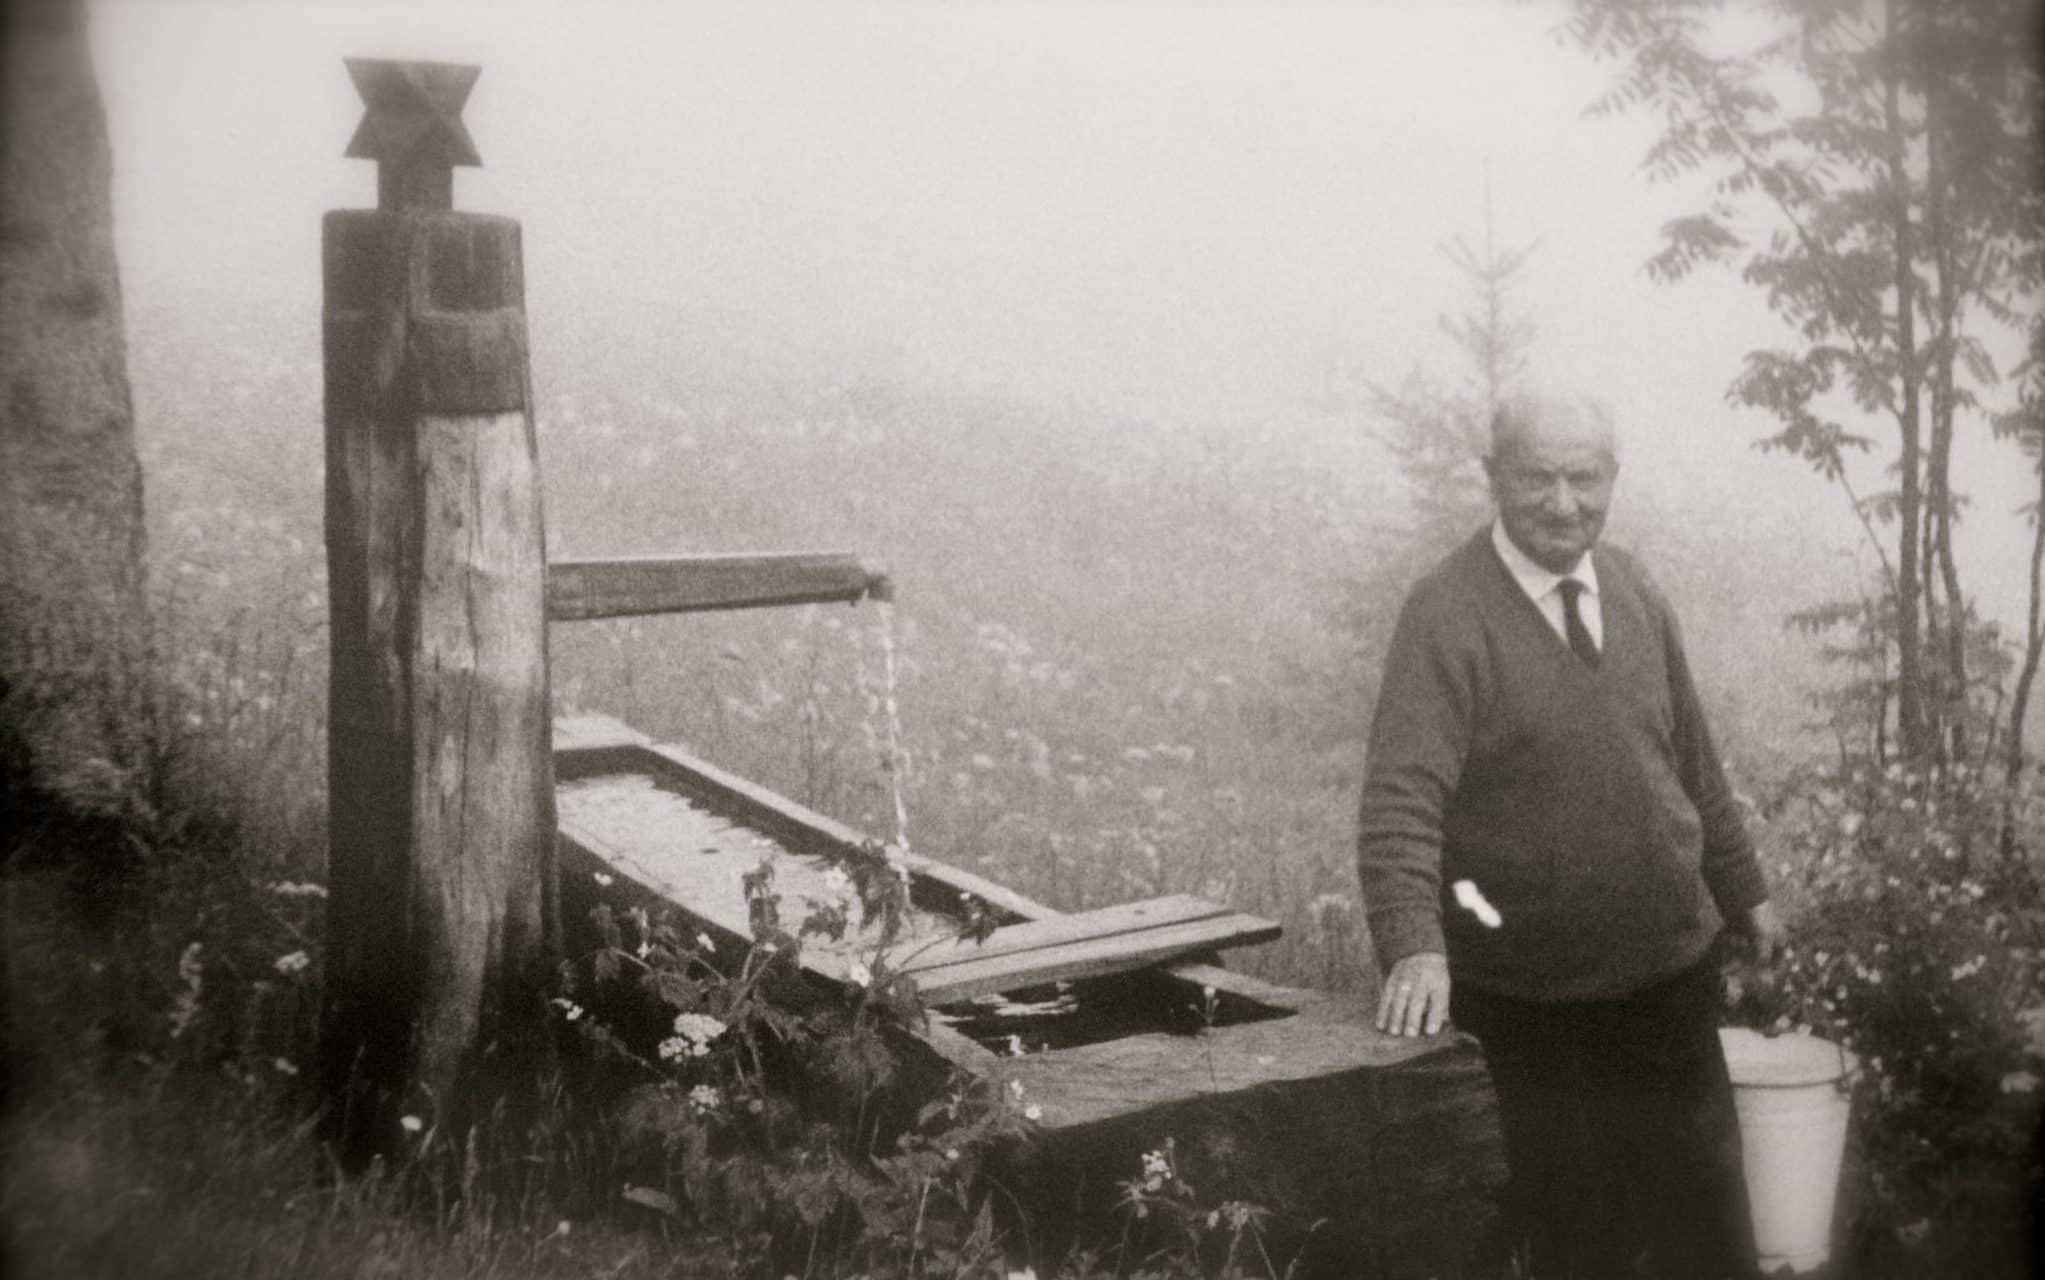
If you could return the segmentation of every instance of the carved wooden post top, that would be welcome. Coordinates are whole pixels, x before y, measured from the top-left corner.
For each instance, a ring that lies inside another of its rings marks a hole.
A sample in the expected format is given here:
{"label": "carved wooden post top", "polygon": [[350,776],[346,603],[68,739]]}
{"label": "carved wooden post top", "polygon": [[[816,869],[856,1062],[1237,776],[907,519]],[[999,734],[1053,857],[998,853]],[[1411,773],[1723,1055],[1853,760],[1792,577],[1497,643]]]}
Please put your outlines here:
{"label": "carved wooden post top", "polygon": [[348,58],[343,60],[366,106],[366,114],[347,147],[346,157],[374,159],[378,164],[378,207],[383,211],[452,209],[452,167],[480,165],[480,157],[460,113],[481,69],[473,65],[418,61]]}

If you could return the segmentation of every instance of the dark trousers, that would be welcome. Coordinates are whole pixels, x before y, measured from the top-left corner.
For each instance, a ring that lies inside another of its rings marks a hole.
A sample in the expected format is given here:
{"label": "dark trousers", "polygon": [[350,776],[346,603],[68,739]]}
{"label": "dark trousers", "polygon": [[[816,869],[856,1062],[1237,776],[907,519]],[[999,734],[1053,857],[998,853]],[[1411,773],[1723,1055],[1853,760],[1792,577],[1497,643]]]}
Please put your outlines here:
{"label": "dark trousers", "polygon": [[1530,1002],[1454,985],[1451,997],[1453,1022],[1481,1041],[1494,1079],[1509,1175],[1504,1222],[1536,1277],[1581,1280],[1633,1277],[1709,1280],[1756,1275],[1752,1230],[1744,1186],[1736,1113],[1717,1031],[1720,991],[1715,965],[1703,961],[1673,978],[1623,998],[1561,1003]]}

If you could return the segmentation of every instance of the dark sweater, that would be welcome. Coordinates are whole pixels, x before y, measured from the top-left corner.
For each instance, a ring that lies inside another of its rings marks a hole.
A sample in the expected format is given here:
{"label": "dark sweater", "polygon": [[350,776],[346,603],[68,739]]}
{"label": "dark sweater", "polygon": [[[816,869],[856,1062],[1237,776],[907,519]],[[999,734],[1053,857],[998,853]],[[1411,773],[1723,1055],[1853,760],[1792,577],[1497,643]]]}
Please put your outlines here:
{"label": "dark sweater", "polygon": [[[1594,669],[1577,658],[1502,564],[1486,530],[1462,546],[1414,588],[1398,620],[1373,721],[1358,840],[1362,890],[1379,959],[1385,968],[1414,951],[1447,950],[1453,980],[1509,996],[1541,1000],[1601,998],[1636,991],[1695,962],[1727,919],[1765,899],[1766,887],[1704,722],[1672,611],[1635,561],[1614,549],[1594,551],[1603,621],[1603,658]],[[1472,880],[1504,921],[1491,929],[1453,900],[1451,885]]]}

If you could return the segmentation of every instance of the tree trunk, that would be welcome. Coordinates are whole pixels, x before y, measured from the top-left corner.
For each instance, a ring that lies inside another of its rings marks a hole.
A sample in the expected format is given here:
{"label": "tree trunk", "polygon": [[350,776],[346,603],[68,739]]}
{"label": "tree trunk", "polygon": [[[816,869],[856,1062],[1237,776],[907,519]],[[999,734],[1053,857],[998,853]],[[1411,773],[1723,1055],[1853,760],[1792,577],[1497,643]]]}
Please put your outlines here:
{"label": "tree trunk", "polygon": [[0,116],[0,503],[0,752],[15,759],[11,783],[78,816],[114,817],[135,795],[129,773],[137,760],[145,644],[142,477],[135,449],[110,201],[111,162],[103,112],[88,53],[85,16],[76,0],[6,0],[0,7],[0,41],[4,41],[4,116]]}
{"label": "tree trunk", "polygon": [[1968,680],[1966,649],[1967,611],[1952,540],[1956,506],[1950,483],[1950,463],[1957,405],[1953,371],[1958,355],[1958,313],[1962,288],[1944,209],[1947,197],[1937,91],[1927,88],[1927,230],[1931,239],[1937,286],[1937,355],[1933,370],[1932,440],[1928,465],[1928,506],[1936,568],[1945,598],[1943,670],[1938,684],[1944,696],[1946,730],[1954,763],[1966,760]]}
{"label": "tree trunk", "polygon": [[1910,194],[1911,185],[1904,152],[1904,124],[1900,110],[1901,74],[1891,32],[1891,60],[1886,72],[1885,118],[1891,149],[1890,166],[1899,360],[1902,398],[1897,414],[1900,437],[1899,464],[1897,647],[1898,651],[1898,729],[1903,753],[1912,760],[1924,758],[1931,740],[1924,700],[1921,618],[1922,584],[1919,540],[1922,505],[1922,431],[1915,329],[1916,287]]}
{"label": "tree trunk", "polygon": [[2025,650],[2009,713],[2005,760],[2007,779],[2013,793],[2025,760],[2025,720],[2036,677],[2045,653],[2045,590],[2045,430],[2041,430],[2038,470],[2039,487],[2033,515],[2033,540],[2031,549]]}

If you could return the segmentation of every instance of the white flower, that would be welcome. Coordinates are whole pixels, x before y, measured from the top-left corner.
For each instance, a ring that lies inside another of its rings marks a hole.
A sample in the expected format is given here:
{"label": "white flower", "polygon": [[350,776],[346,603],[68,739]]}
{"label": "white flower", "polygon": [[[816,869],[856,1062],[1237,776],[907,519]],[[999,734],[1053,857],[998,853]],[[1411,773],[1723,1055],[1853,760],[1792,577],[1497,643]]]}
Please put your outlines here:
{"label": "white flower", "polygon": [[566,1021],[573,1022],[583,1016],[584,1010],[577,1004],[571,1000],[560,997],[555,997],[549,1002],[560,1010]]}
{"label": "white flower", "polygon": [[1039,1104],[1031,1103],[1023,1110],[1025,1119],[1032,1122],[1041,1121],[1043,1114],[1042,1108]]}
{"label": "white flower", "polygon": [[295,1076],[299,1074],[299,1070],[294,1063],[284,1057],[275,1057],[272,1063],[273,1069],[279,1073],[288,1076]]}
{"label": "white flower", "polygon": [[636,954],[639,959],[644,960],[650,956],[652,949],[650,942],[642,939],[637,945],[636,950]]}
{"label": "white flower", "polygon": [[713,940],[706,933],[700,933],[695,936],[695,941],[699,949],[705,952],[714,954],[716,950]]}
{"label": "white flower", "polygon": [[722,1099],[718,1090],[712,1086],[699,1084],[690,1090],[689,1101],[699,1112],[707,1112],[715,1110],[721,1103]]}
{"label": "white flower", "polygon": [[2027,1094],[2035,1092],[2041,1083],[2041,1077],[2032,1071],[2024,1070],[2004,1075],[2000,1081],[2000,1092],[2007,1094]]}
{"label": "white flower", "polygon": [[1018,1057],[1025,1056],[1026,1051],[1018,1034],[1011,1034],[1008,1038],[1008,1050],[1011,1056]]}
{"label": "white flower", "polygon": [[[673,1028],[677,1036],[686,1045],[680,1052],[692,1057],[706,1056],[709,1051],[709,1044],[724,1034],[727,1029],[726,1024],[708,1015],[693,1013],[682,1013],[674,1019]],[[662,1048],[664,1057],[676,1056],[665,1053],[666,1045],[664,1041]]]}
{"label": "white flower", "polygon": [[273,963],[274,968],[279,974],[290,975],[302,972],[310,967],[311,961],[306,951],[298,950],[277,957]]}
{"label": "white flower", "polygon": [[824,886],[833,896],[842,896],[850,887],[850,877],[840,866],[829,867],[823,877]]}
{"label": "white flower", "polygon": [[661,1041],[656,1050],[661,1060],[668,1061],[689,1054],[691,1046],[690,1042],[680,1037],[670,1037]]}
{"label": "white flower", "polygon": [[614,876],[603,872],[596,872],[593,877],[596,884],[600,887],[610,887],[614,882]]}
{"label": "white flower", "polygon": [[1008,1088],[1013,1098],[1019,1101],[1024,1097],[1024,1087],[1020,1080],[1011,1079],[1008,1083]]}
{"label": "white flower", "polygon": [[872,979],[872,973],[868,966],[863,962],[856,960],[849,963],[847,971],[847,979],[854,985],[861,988],[870,986]]}
{"label": "white flower", "polygon": [[957,1161],[960,1157],[960,1152],[955,1148],[947,1148],[944,1154],[947,1161]]}
{"label": "white flower", "polygon": [[408,1114],[400,1118],[400,1126],[408,1133],[419,1133],[423,1128],[423,1121],[417,1116]]}

